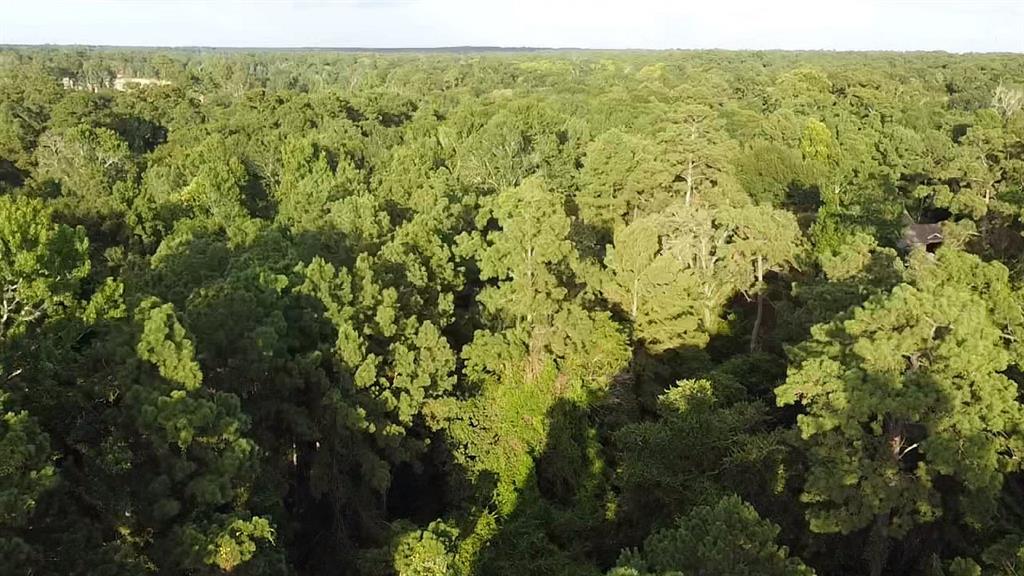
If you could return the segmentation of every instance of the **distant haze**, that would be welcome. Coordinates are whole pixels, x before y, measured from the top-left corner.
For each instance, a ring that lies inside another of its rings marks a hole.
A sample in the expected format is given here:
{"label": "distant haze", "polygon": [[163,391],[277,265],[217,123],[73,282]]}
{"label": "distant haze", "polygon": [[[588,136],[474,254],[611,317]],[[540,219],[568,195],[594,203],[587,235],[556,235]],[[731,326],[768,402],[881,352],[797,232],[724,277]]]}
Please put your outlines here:
{"label": "distant haze", "polygon": [[1024,0],[780,0],[631,0],[627,1],[583,0],[204,0],[8,0],[0,4],[0,44],[90,44],[144,46],[305,47],[387,47],[494,46],[517,47],[795,49],[864,50],[919,50],[1024,52]]}

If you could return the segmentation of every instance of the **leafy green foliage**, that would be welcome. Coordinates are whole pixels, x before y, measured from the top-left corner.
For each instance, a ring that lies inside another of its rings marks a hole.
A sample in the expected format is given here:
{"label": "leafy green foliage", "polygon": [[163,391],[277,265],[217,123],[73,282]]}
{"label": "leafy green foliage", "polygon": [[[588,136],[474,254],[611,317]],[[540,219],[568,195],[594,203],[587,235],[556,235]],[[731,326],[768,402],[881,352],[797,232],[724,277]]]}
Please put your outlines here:
{"label": "leafy green foliage", "polygon": [[[802,499],[809,504],[810,529],[822,532],[851,532],[876,523],[884,535],[901,536],[918,523],[932,522],[945,513],[960,514],[966,522],[979,526],[990,517],[1006,474],[1017,468],[1011,455],[1020,443],[1021,415],[1015,383],[1004,374],[1016,356],[1015,337],[1022,319],[1016,293],[1009,287],[1005,268],[956,251],[942,251],[936,261],[918,258],[906,281],[833,322],[813,328],[812,339],[794,351],[797,364],[777,393],[780,406],[799,402],[807,412],[799,417],[799,427],[811,461]],[[957,495],[940,493],[936,486],[945,481],[958,485]]]}
{"label": "leafy green foliage", "polygon": [[89,263],[86,257],[88,242],[83,229],[75,229],[52,223],[53,211],[40,201],[6,196],[0,198],[0,285],[3,291],[0,307],[0,342],[21,334],[32,324],[44,319],[48,314],[59,314],[62,309],[73,305],[79,283],[89,273]]}
{"label": "leafy green foliage", "polygon": [[603,287],[605,296],[625,312],[633,324],[635,336],[654,351],[686,344],[703,343],[700,315],[695,305],[697,287],[692,274],[662,247],[662,222],[660,218],[646,217],[616,230],[614,245],[608,248],[604,262],[610,275]]}
{"label": "leafy green foliage", "polygon": [[736,496],[725,496],[713,506],[699,506],[678,520],[675,527],[655,532],[645,542],[643,552],[627,551],[619,560],[619,567],[609,572],[609,576],[628,576],[711,573],[725,575],[810,575],[814,573],[799,560],[788,556],[788,550],[774,543],[779,531],[778,527],[760,518],[753,508]]}
{"label": "leafy green foliage", "polygon": [[617,224],[633,220],[640,214],[645,214],[655,210],[665,202],[671,180],[666,169],[657,157],[653,143],[625,134],[618,130],[612,130],[599,136],[587,147],[584,166],[580,173],[581,188],[575,199],[584,221],[592,225],[612,229]]}
{"label": "leafy green foliage", "polygon": [[[1024,63],[1013,55],[785,53],[775,52],[423,54],[4,48],[0,61],[0,572],[17,574],[390,575],[810,574],[916,574],[999,574],[1021,570],[1021,419],[1024,124],[1019,85]],[[916,222],[930,235],[927,246],[906,228]]]}
{"label": "leafy green foliage", "polygon": [[501,230],[488,234],[486,240],[487,246],[479,256],[480,278],[502,280],[498,287],[481,295],[481,301],[487,310],[501,319],[503,324],[529,330],[548,324],[556,311],[558,303],[566,298],[568,292],[558,284],[558,267],[567,265],[574,251],[568,237],[570,222],[563,208],[564,199],[538,179],[532,179],[515,188],[508,189],[497,196],[494,211]]}
{"label": "leafy green foliage", "polygon": [[41,430],[38,423],[26,411],[12,412],[3,405],[4,396],[0,396],[0,457],[3,463],[0,467],[0,549],[4,554],[6,566],[5,570],[17,571],[30,569],[33,551],[23,538],[22,531],[31,526],[31,517],[41,495],[55,483],[56,477],[48,436]]}
{"label": "leafy green foliage", "polygon": [[617,480],[623,489],[623,512],[642,524],[663,522],[695,505],[728,491],[765,496],[779,490],[785,482],[785,462],[786,448],[778,434],[767,430],[767,409],[762,403],[748,399],[742,388],[727,377],[716,375],[717,384],[704,380],[681,381],[664,393],[658,400],[659,419],[653,421],[630,424],[617,431],[616,440],[623,454]]}
{"label": "leafy green foliage", "polygon": [[128,146],[112,130],[79,126],[65,130],[51,130],[41,136],[36,150],[37,178],[43,181],[53,181],[58,182],[63,209],[86,218],[115,217],[124,213],[130,204],[134,189],[135,166]]}

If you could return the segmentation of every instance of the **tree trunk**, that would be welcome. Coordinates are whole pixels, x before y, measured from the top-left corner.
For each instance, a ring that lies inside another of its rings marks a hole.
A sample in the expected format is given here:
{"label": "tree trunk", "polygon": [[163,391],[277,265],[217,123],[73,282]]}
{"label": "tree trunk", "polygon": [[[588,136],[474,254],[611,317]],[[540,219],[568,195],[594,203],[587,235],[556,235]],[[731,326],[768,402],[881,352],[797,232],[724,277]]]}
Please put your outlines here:
{"label": "tree trunk", "polygon": [[638,308],[639,294],[638,295],[639,276],[634,278],[631,296],[631,304],[630,317],[631,321],[636,322],[638,312]]}
{"label": "tree trunk", "polygon": [[685,203],[688,207],[691,203],[693,184],[693,160],[691,155],[688,162],[687,179],[687,190],[685,199]]}
{"label": "tree trunk", "polygon": [[890,546],[890,539],[888,535],[888,528],[890,516],[889,513],[885,513],[877,515],[869,534],[864,555],[868,563],[870,576],[882,576],[888,561]]}
{"label": "tree trunk", "polygon": [[[889,535],[889,530],[891,518],[891,510],[887,510],[877,515],[869,533],[864,552],[864,557],[868,564],[870,576],[880,576],[884,573],[889,557],[892,540]],[[904,455],[917,444],[905,449],[906,439],[904,433],[904,427],[902,423],[889,415],[885,415],[883,419],[883,437],[884,441],[880,457],[884,459],[891,459],[897,466]]]}
{"label": "tree trunk", "polygon": [[[531,293],[536,293],[533,289],[533,274],[532,263],[534,251],[532,244],[529,244],[527,248],[526,269],[527,282],[529,286]],[[533,313],[532,308],[527,311],[526,320],[527,325],[532,332],[533,324]]]}
{"label": "tree trunk", "polygon": [[757,296],[757,308],[756,315],[751,337],[750,348],[751,353],[757,351],[758,347],[758,336],[762,322],[764,305],[764,295],[760,291]]}
{"label": "tree trunk", "polygon": [[752,353],[758,350],[758,338],[763,319],[764,305],[764,292],[765,288],[763,285],[763,259],[758,255],[757,262],[757,278],[758,282],[757,307],[755,320],[751,336],[750,347],[750,352]]}

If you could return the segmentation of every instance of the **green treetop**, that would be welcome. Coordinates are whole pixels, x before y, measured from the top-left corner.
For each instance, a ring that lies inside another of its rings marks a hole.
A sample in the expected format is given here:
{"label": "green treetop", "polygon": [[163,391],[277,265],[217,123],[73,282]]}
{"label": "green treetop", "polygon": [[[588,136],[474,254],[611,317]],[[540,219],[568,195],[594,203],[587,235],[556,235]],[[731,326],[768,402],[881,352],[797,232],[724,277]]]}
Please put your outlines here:
{"label": "green treetop", "polygon": [[[845,533],[872,526],[878,543],[905,534],[910,528],[948,513],[977,526],[986,521],[1006,474],[1019,466],[1011,455],[1020,448],[1023,417],[1015,384],[1003,372],[1016,361],[1017,336],[1022,328],[1018,296],[1009,287],[1005,267],[956,251],[944,250],[934,262],[920,255],[903,284],[827,324],[814,327],[811,340],[793,349],[794,365],[785,384],[776,389],[779,405],[798,404],[804,409],[797,422],[810,459],[802,498],[808,505],[807,515],[812,531]],[[884,544],[870,552],[872,573],[879,574],[885,564]],[[939,483],[954,482],[956,492],[938,490]]]}
{"label": "green treetop", "polygon": [[727,576],[811,576],[815,573],[798,559],[790,557],[787,548],[774,543],[780,530],[777,526],[760,518],[755,509],[735,496],[727,496],[710,506],[699,506],[678,520],[675,527],[655,532],[645,541],[642,553],[633,550],[625,552],[620,558],[618,567],[609,572],[607,576],[695,576],[703,574]]}

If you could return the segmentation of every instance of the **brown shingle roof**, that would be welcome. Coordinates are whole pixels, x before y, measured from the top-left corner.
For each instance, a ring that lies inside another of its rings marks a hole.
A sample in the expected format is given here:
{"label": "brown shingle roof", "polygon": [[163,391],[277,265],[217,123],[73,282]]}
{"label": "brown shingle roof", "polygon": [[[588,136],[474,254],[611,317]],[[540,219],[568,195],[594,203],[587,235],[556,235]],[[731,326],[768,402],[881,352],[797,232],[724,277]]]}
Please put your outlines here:
{"label": "brown shingle roof", "polygon": [[912,224],[904,228],[903,238],[903,242],[907,247],[922,246],[926,246],[943,242],[943,235],[940,223],[932,223],[930,224]]}

